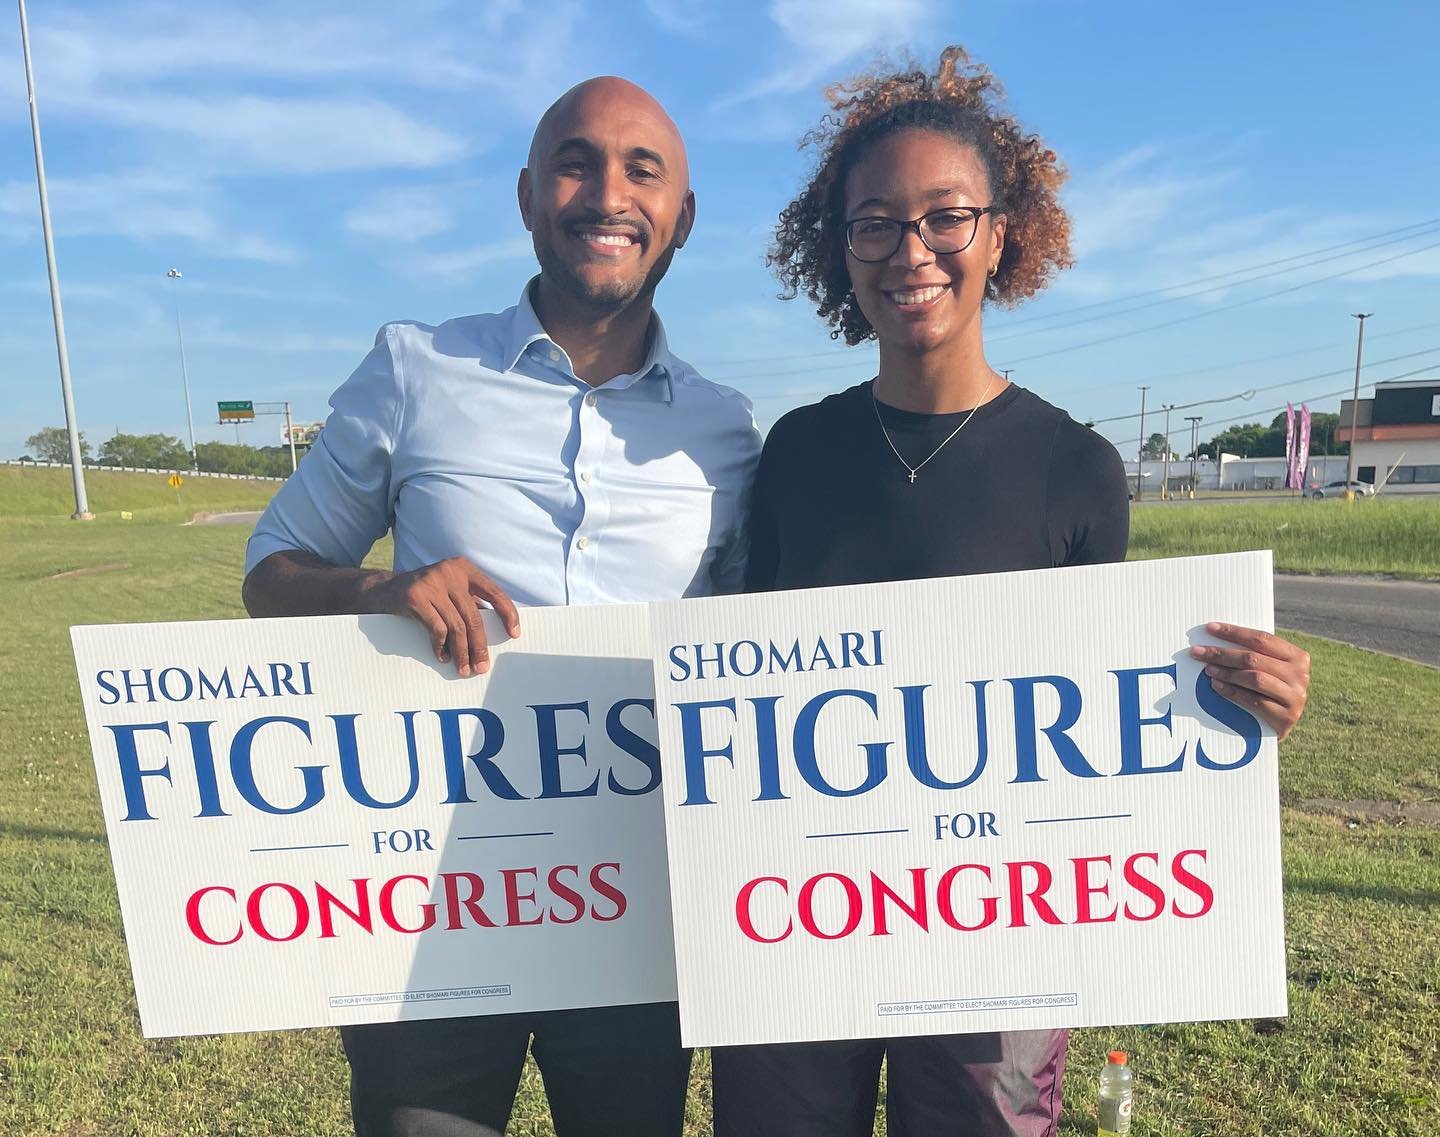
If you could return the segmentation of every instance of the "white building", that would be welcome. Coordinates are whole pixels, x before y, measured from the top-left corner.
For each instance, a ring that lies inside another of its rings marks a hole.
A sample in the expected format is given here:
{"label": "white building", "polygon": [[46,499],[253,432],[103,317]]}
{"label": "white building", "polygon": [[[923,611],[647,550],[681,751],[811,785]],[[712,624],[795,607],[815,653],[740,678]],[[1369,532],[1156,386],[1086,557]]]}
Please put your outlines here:
{"label": "white building", "polygon": [[1384,493],[1440,492],[1440,381],[1433,379],[1377,383],[1373,398],[1360,399],[1354,410],[1357,427],[1351,435],[1352,400],[1342,400],[1336,440],[1351,442],[1355,458],[1356,480],[1377,484],[1384,482]]}

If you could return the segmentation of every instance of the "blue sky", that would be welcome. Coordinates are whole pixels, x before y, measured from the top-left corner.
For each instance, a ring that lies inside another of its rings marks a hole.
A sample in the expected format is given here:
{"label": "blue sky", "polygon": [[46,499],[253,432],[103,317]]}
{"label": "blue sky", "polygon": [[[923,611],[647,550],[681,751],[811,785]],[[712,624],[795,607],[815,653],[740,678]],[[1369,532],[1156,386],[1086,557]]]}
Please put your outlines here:
{"label": "blue sky", "polygon": [[[213,423],[216,399],[292,400],[299,420],[323,418],[328,394],[364,355],[379,324],[399,317],[429,321],[511,305],[534,266],[512,186],[537,115],[564,88],[592,74],[620,73],[651,89],[671,110],[689,142],[700,219],[657,297],[675,351],[753,397],[763,426],[790,407],[872,375],[875,352],[835,345],[803,301],[781,303],[762,256],[774,220],[807,171],[794,143],[821,111],[820,87],[900,48],[931,62],[946,43],[960,42],[1002,78],[1014,109],[1067,163],[1078,265],[1034,303],[987,317],[991,362],[1082,420],[1134,414],[1145,382],[1151,409],[1296,381],[1246,400],[1201,408],[1208,425],[1270,416],[1288,397],[1333,411],[1354,361],[1354,311],[1374,311],[1366,331],[1366,381],[1412,372],[1440,376],[1440,247],[1440,132],[1432,64],[1440,13],[1434,4],[1192,4],[898,0],[643,0],[633,3],[431,2],[28,3],[78,415],[93,444],[119,431],[185,433],[169,266],[183,270],[180,295],[198,438],[235,439]],[[0,33],[0,456],[17,455],[34,428],[63,422],[38,216],[17,21],[12,10]],[[1100,424],[1102,432],[1133,454],[1134,420]],[[273,421],[241,430],[244,441],[277,442]],[[1218,276],[1190,290],[1153,290]]]}

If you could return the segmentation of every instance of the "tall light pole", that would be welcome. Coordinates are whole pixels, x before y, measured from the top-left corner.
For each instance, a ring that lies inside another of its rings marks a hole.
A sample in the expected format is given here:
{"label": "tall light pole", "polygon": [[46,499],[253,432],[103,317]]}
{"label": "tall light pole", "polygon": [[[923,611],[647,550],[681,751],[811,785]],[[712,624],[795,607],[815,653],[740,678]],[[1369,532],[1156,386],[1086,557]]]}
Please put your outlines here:
{"label": "tall light pole", "polygon": [[1202,420],[1202,416],[1186,416],[1186,420],[1192,424],[1191,471],[1190,494],[1192,501],[1195,495],[1197,474],[1196,468],[1198,453],[1198,425]]}
{"label": "tall light pole", "polygon": [[1352,406],[1346,485],[1343,496],[1346,501],[1355,499],[1351,484],[1355,481],[1356,468],[1355,464],[1357,419],[1358,415],[1358,390],[1362,359],[1364,323],[1374,313],[1356,313],[1351,315],[1358,320],[1357,350],[1354,386],[1352,396]]}
{"label": "tall light pole", "polygon": [[1170,414],[1174,408],[1174,404],[1165,404],[1164,408],[1166,416],[1165,423],[1165,439],[1164,470],[1162,478],[1161,497],[1165,501],[1168,497],[1168,474],[1171,454],[1170,433]]}
{"label": "tall light pole", "polygon": [[49,208],[41,136],[33,78],[25,0],[18,0],[21,37],[33,142],[43,239],[46,256],[63,401],[70,451],[75,510],[71,517],[76,520],[93,520],[94,515],[89,510],[83,470],[81,446],[74,405],[57,267]]}
{"label": "tall light pole", "polygon": [[178,283],[182,278],[182,273],[177,268],[171,267],[165,276],[175,282],[172,289],[174,301],[181,370],[185,400],[189,441],[189,451],[192,471],[198,471],[198,464],[192,414],[181,322]]}
{"label": "tall light pole", "polygon": [[1137,480],[1135,498],[1137,502],[1143,499],[1143,462],[1146,442],[1144,430],[1146,395],[1149,386],[1141,386],[1139,389],[1141,393],[1140,428],[1140,446],[1137,458]]}

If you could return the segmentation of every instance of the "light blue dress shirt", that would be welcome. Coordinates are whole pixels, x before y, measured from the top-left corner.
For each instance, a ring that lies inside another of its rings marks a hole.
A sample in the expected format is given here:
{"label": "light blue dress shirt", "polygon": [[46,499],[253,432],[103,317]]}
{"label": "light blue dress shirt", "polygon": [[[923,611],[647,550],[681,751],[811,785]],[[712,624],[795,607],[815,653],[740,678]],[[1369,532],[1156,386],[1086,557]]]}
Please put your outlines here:
{"label": "light blue dress shirt", "polygon": [[337,564],[358,565],[386,530],[394,531],[394,568],[403,572],[457,555],[466,556],[524,606],[647,601],[739,591],[744,561],[743,519],[761,443],[748,399],[734,390],[709,382],[669,351],[658,317],[654,319],[651,351],[641,369],[593,388],[576,377],[566,353],[547,336],[534,311],[528,286],[518,305],[504,312],[455,319],[434,327],[404,321],[383,326],[369,355],[331,398],[332,411],[313,449],[273,499],[248,541],[246,572],[277,550],[303,549]]}

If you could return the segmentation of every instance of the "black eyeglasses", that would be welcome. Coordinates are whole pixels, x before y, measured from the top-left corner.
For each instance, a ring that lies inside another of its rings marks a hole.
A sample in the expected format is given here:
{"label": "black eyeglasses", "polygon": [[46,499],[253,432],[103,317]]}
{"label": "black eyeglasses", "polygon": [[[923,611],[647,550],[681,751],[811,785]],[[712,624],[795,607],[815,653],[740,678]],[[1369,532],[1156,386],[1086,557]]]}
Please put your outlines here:
{"label": "black eyeglasses", "polygon": [[899,248],[908,229],[914,229],[922,242],[932,253],[951,254],[964,251],[973,242],[981,216],[999,211],[999,205],[992,204],[984,207],[950,207],[932,211],[912,220],[904,221],[878,216],[856,218],[846,223],[846,243],[851,254],[860,262],[873,263],[889,260]]}

